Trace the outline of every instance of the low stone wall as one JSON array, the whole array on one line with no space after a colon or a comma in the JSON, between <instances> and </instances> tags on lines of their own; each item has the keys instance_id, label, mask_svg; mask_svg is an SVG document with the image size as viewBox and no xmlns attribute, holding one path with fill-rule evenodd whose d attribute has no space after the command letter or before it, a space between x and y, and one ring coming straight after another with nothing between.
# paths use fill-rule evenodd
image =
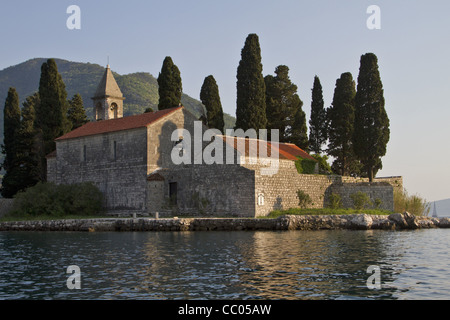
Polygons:
<instances>
[{"instance_id":1,"label":"low stone wall","mask_svg":"<svg viewBox=\"0 0 450 320\"><path fill-rule=\"evenodd\" d=\"M275 219L229 218L182 218L164 219L142 218L133 219L127 218L106 218L98 219L35 221L0 222L0 231L96 231L100 232L105 231L229 231L252 230L341 230L345 229L352 230L395 230L429 228L450 228L450 218L417 217L408 213L396 213L388 216L376 216L364 214L344 215L300 216L292 215L282 216Z\"/></svg>"}]
</instances>

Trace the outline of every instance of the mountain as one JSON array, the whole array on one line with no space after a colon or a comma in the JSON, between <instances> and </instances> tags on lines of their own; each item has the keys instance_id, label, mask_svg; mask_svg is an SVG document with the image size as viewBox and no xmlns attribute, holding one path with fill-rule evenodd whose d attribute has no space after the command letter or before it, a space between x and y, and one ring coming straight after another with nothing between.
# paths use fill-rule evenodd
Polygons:
<instances>
[{"instance_id":1,"label":"mountain","mask_svg":"<svg viewBox=\"0 0 450 320\"><path fill-rule=\"evenodd\" d=\"M93 119L92 97L106 68L97 64L73 62L60 59L55 59L59 71L66 86L66 91L70 100L77 92L82 96L87 115L91 119ZM124 116L143 113L147 107L151 107L156 111L159 97L157 79L149 73L141 72L125 75L121 75L113 72L116 80L126 100L124 102ZM15 87L19 95L21 103L29 96L38 90L41 70L41 66L48 58L35 58L0 71L0 140L3 140L3 110L5 101L9 87ZM204 108L201 102L183 93L181 101L183 105L196 116L200 117ZM224 114L226 128L233 128L235 120L232 116Z\"/></svg>"},{"instance_id":2,"label":"mountain","mask_svg":"<svg viewBox=\"0 0 450 320\"><path fill-rule=\"evenodd\" d=\"M446 199L433 202L429 203L431 204L431 208L429 216L432 216L433 213L434 203L436 204L436 209L438 217L446 217L450 216L450 198L448 199Z\"/></svg>"}]
</instances>

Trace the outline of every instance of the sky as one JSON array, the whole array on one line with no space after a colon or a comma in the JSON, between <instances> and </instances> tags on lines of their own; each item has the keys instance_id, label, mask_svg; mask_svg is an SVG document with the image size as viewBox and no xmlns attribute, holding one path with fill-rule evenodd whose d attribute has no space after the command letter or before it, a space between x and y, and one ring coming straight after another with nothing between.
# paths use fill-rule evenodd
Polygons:
<instances>
[{"instance_id":1,"label":"sky","mask_svg":"<svg viewBox=\"0 0 450 320\"><path fill-rule=\"evenodd\" d=\"M6 1L0 1L0 70L33 58L58 58L79 62L89 62L106 66L108 59L112 70L120 74L148 72L157 77L165 57L170 56L181 72L184 93L198 99L205 76L213 75L217 82L224 111L234 116L236 108L236 73L246 37L252 32L259 36L264 76L273 73L278 65L288 65L291 81L296 84L308 121L310 114L312 86L315 74L319 77L323 88L325 106L329 107L332 101L336 81L343 72L351 72L356 82L361 54L371 52L377 55L391 133L386 156L382 157L383 167L378 176L403 176L404 186L409 194L417 194L429 201L450 198L450 170L449 166L450 110L448 95L450 88L450 0L419 1L393 0L318 0L314 1L292 0L178 0L78 1L74 0ZM73 13L66 10L71 4L80 7L80 29L68 29L67 22ZM380 10L379 20L372 20L373 12L366 9L375 4ZM379 29L369 29L368 22L379 22Z\"/></svg>"}]
</instances>

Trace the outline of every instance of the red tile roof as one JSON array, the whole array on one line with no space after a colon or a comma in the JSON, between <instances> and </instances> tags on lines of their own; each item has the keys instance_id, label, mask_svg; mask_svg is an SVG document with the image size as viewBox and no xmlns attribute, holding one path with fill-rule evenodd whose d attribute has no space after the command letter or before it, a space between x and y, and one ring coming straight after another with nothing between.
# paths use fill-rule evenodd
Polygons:
<instances>
[{"instance_id":1,"label":"red tile roof","mask_svg":"<svg viewBox=\"0 0 450 320\"><path fill-rule=\"evenodd\" d=\"M148 113L115 119L90 122L56 139L57 140L63 140L105 133L138 128L145 127L158 120L182 108L182 106Z\"/></svg>"},{"instance_id":2,"label":"red tile roof","mask_svg":"<svg viewBox=\"0 0 450 320\"><path fill-rule=\"evenodd\" d=\"M269 141L267 143L267 156L270 157L271 155L271 146L277 149L279 154L279 159L290 160L298 160L298 157L302 158L317 161L306 152L294 144L288 143L273 143ZM238 139L245 139L245 156L247 157L250 155L258 154L258 139L243 138L239 137L225 136L219 136L227 143L233 143L232 147L236 150L238 150ZM250 143L250 140L252 140L257 143Z\"/></svg>"}]
</instances>

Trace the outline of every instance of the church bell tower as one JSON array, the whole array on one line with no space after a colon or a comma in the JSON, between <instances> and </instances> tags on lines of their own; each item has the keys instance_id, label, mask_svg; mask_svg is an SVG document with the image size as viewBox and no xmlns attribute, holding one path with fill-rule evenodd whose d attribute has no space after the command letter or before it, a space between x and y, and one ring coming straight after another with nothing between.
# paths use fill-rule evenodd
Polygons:
<instances>
[{"instance_id":1,"label":"church bell tower","mask_svg":"<svg viewBox=\"0 0 450 320\"><path fill-rule=\"evenodd\" d=\"M122 93L114 78L109 65L107 65L105 72L99 84L95 93L94 97L92 98L94 106L94 114L96 120L107 120L121 118L123 117L123 102L124 98Z\"/></svg>"}]
</instances>

